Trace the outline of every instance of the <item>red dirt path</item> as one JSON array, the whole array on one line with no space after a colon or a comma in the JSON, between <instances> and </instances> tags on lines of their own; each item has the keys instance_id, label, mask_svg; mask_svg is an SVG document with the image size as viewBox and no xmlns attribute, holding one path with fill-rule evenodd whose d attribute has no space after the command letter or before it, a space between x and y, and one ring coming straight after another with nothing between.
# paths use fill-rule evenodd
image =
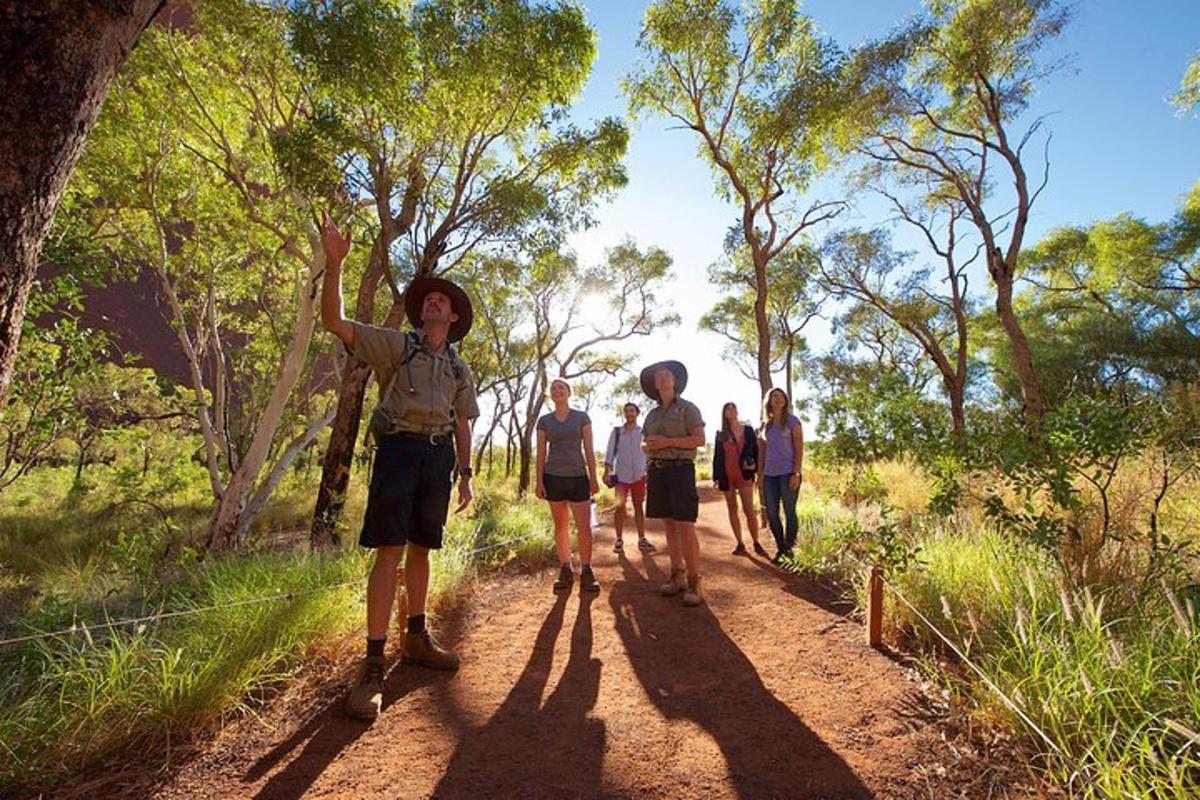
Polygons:
<instances>
[{"instance_id":1,"label":"red dirt path","mask_svg":"<svg viewBox=\"0 0 1200 800\"><path fill-rule=\"evenodd\" d=\"M861 628L829 590L803 577L784 574L761 559L732 558L724 502L705 490L700 523L707 605L691 610L657 593L669 567L661 535L652 523L651 537L661 548L646 558L633 547L619 560L611 551L611 527L599 534L595 568L603 590L597 597L553 596L551 571L498 578L479 587L443 639L457 646L465 665L453 677L399 665L389 674L383 714L372 726L347 720L329 686L298 699L287 693L262 718L237 724L157 787L126 785L124 794L165 798L587 798L917 798L1030 796L1013 784L1013 772L981 761L943 721L921 712L930 707L916 673L866 646Z\"/></svg>"}]
</instances>

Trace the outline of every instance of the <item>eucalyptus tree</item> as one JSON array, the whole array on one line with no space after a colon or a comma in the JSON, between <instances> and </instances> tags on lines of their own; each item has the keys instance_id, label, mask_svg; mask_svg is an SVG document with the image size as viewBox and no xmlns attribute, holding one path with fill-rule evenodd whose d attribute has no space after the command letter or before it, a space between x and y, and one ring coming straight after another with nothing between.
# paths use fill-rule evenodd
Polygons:
<instances>
[{"instance_id":1,"label":"eucalyptus tree","mask_svg":"<svg viewBox=\"0 0 1200 800\"><path fill-rule=\"evenodd\" d=\"M352 198L366 198L374 211L371 265L356 304L357 318L398 327L404 320L399 285L416 275L441 274L456 267L477 248L551 247L576 227L588 223L592 203L626 182L622 162L628 134L621 122L605 118L588 130L562 122L566 111L583 86L595 55L594 35L580 6L569 2L548 5L519 0L454 0L447 2L418 2L410 9L391 3L304 4L296 20L293 41L318 86L353 89L328 93L324 109L341 130L348 130L338 154L361 167L366 178L349 187ZM354 362L344 378L314 514L313 541L319 545L334 541L348 482L368 374L365 366ZM390 306L376 316L373 294L392 260L398 265ZM368 31L366 36L345 36L346 31ZM382 47L400 52L380 56Z\"/></svg>"},{"instance_id":2,"label":"eucalyptus tree","mask_svg":"<svg viewBox=\"0 0 1200 800\"><path fill-rule=\"evenodd\" d=\"M207 547L220 551L237 545L298 452L314 440L332 416L332 407L303 414L292 390L309 382L318 285L324 262L313 220L319 199L296 191L275 154L274 141L305 115L307 100L286 48L284 16L273 8L239 0L214 0L196 8L195 30L157 29L149 31L114 88L107 113L97 126L71 191L95 230L94 237L126 272L146 269L155 277L186 363L215 507L207 535Z\"/></svg>"},{"instance_id":3,"label":"eucalyptus tree","mask_svg":"<svg viewBox=\"0 0 1200 800\"><path fill-rule=\"evenodd\" d=\"M643 252L630 240L608 250L603 264L583 269L573 255L551 250L538 256L529 266L523 288L525 295L521 303L532 323L529 384L520 390L525 402L523 418L519 421L519 492L524 493L530 486L534 430L553 378L581 379L595 388L600 377L612 378L625 368L631 356L597 348L650 335L660 328L678 324L678 315L663 309L660 293L670 272L671 259L663 250L652 247ZM584 314L585 304L598 311Z\"/></svg>"},{"instance_id":4,"label":"eucalyptus tree","mask_svg":"<svg viewBox=\"0 0 1200 800\"><path fill-rule=\"evenodd\" d=\"M642 60L624 84L632 114L656 114L680 123L698 137L700 155L713 169L719 196L740 206L740 232L749 251L749 264L754 290L756 377L764 394L771 386L772 328L769 317L770 263L788 249L804 231L839 214L844 203L800 201L816 175L828 165L827 146L843 103L840 53L833 44L820 38L812 19L799 14L796 0L767 0L736 5L728 0L659 0L647 10L639 43Z\"/></svg>"},{"instance_id":5,"label":"eucalyptus tree","mask_svg":"<svg viewBox=\"0 0 1200 800\"><path fill-rule=\"evenodd\" d=\"M818 254L804 242L793 246L769 262L767 276L770 291L766 303L767 319L772 332L770 362L771 373L783 371L785 387L789 397L793 397L794 373L809 351L802 331L819 315L820 303L813 293L810 277L818 260ZM726 341L724 355L748 380L757 380L758 342L754 311L756 285L753 270L747 268L750 262L749 247L734 244L725 261L712 265L709 270L709 281L726 293L700 320L700 326L723 337Z\"/></svg>"},{"instance_id":6,"label":"eucalyptus tree","mask_svg":"<svg viewBox=\"0 0 1200 800\"><path fill-rule=\"evenodd\" d=\"M952 199L946 199L941 208L927 206L911 209L896 200L896 206L902 218L921 232L930 251L940 260L942 291L930 290L931 266L900 274L908 254L894 252L886 231L843 231L828 238L822 247L821 282L832 295L871 306L915 341L939 373L950 410L953 434L961 441L966 437L966 396L969 371L969 322L974 311L968 295L968 270L979 254L978 246L965 258L959 251L959 224L966 210Z\"/></svg>"},{"instance_id":7,"label":"eucalyptus tree","mask_svg":"<svg viewBox=\"0 0 1200 800\"><path fill-rule=\"evenodd\" d=\"M985 263L995 289L994 308L1010 348L1019 379L1027 422L1036 428L1046 408L1031 348L1013 304L1014 288L1022 272L1021 253L1032 209L1049 180L1049 137L1041 117L1022 122L1038 86L1064 64L1043 54L1068 23L1070 9L1055 0L931 0L926 13L904 28L857 51L848 71L852 94L862 106L848 121L865 143L858 149L887 172L928 188L933 197L951 196L961 203L982 242ZM1045 148L1036 172L1031 176L1026 147L1041 142Z\"/></svg>"},{"instance_id":8,"label":"eucalyptus tree","mask_svg":"<svg viewBox=\"0 0 1200 800\"><path fill-rule=\"evenodd\" d=\"M0 59L4 64L4 100L0 104L0 417L5 415L5 404L21 334L29 293L35 277L42 245L89 132L99 113L109 85L146 27L164 5L166 0L129 0L119 3L81 3L62 0L34 3L23 0L0 0Z\"/></svg>"}]
</instances>

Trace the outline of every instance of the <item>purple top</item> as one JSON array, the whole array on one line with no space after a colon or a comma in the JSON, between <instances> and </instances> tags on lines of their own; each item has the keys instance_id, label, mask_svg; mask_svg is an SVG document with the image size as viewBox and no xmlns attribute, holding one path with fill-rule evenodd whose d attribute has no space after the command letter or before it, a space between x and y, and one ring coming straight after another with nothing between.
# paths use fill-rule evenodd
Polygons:
<instances>
[{"instance_id":1,"label":"purple top","mask_svg":"<svg viewBox=\"0 0 1200 800\"><path fill-rule=\"evenodd\" d=\"M763 475L768 476L790 475L794 471L795 459L795 450L792 439L792 430L801 422L795 415L789 415L786 430L773 423L766 426L764 432L766 442Z\"/></svg>"}]
</instances>

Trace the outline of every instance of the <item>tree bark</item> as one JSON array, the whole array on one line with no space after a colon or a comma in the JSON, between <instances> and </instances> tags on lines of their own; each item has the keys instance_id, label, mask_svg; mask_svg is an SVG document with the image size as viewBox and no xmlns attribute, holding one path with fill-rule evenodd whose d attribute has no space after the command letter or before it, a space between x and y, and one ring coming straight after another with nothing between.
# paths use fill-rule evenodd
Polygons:
<instances>
[{"instance_id":1,"label":"tree bark","mask_svg":"<svg viewBox=\"0 0 1200 800\"><path fill-rule=\"evenodd\" d=\"M771 350L771 333L766 308L768 298L767 257L754 246L752 256L755 275L755 294L754 313L758 344L757 359L757 374L761 393L764 397L772 387L770 358Z\"/></svg>"},{"instance_id":2,"label":"tree bark","mask_svg":"<svg viewBox=\"0 0 1200 800\"><path fill-rule=\"evenodd\" d=\"M1032 428L1038 428L1044 413L1044 406L1039 383L1034 366L1031 348L1017 318L1012 304L1013 280L1005 275L1000 269L993 268L992 273L997 292L995 305L998 317L1010 343L1014 362L1021 387L1026 418Z\"/></svg>"},{"instance_id":3,"label":"tree bark","mask_svg":"<svg viewBox=\"0 0 1200 800\"><path fill-rule=\"evenodd\" d=\"M309 232L312 251L308 271L297 287L297 314L290 343L281 363L279 373L266 407L258 419L250 446L239 463L217 505L207 536L206 547L218 552L235 548L251 522L249 504L262 470L268 459L271 447L291 394L304 368L314 330L321 278L325 268L325 259L315 229ZM265 502L265 498L253 508L255 513Z\"/></svg>"},{"instance_id":4,"label":"tree bark","mask_svg":"<svg viewBox=\"0 0 1200 800\"><path fill-rule=\"evenodd\" d=\"M4 65L4 99L0 106L0 410L8 393L28 297L40 255L42 243L89 132L98 115L110 82L165 0L116 0L84 2L77 0L0 0L0 60Z\"/></svg>"}]
</instances>

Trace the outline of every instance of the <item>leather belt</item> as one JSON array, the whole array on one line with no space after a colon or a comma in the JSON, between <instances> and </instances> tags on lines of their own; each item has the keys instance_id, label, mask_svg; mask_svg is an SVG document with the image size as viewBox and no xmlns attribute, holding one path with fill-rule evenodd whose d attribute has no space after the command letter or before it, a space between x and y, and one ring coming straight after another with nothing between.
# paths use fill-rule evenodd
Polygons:
<instances>
[{"instance_id":1,"label":"leather belt","mask_svg":"<svg viewBox=\"0 0 1200 800\"><path fill-rule=\"evenodd\" d=\"M387 435L390 436L398 436L426 441L431 444L437 446L449 443L451 432L447 431L429 433L425 433L416 431L397 431Z\"/></svg>"},{"instance_id":2,"label":"leather belt","mask_svg":"<svg viewBox=\"0 0 1200 800\"><path fill-rule=\"evenodd\" d=\"M648 459L647 464L657 467L671 466L687 464L694 464L693 459Z\"/></svg>"}]
</instances>

